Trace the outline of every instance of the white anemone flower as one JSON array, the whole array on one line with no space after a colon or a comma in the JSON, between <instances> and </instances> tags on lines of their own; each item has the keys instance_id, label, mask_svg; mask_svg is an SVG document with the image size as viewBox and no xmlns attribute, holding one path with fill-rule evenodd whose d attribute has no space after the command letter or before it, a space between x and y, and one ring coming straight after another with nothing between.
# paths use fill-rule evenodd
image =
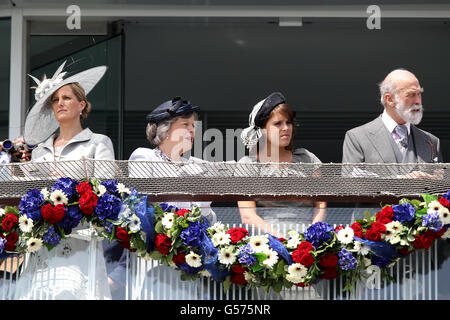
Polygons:
<instances>
[{"instance_id":1,"label":"white anemone flower","mask_svg":"<svg viewBox=\"0 0 450 320\"><path fill-rule=\"evenodd\" d=\"M54 190L50 195L50 199L54 204L55 206L61 204L67 205L68 203L68 199L65 193L61 190Z\"/></svg>"},{"instance_id":2,"label":"white anemone flower","mask_svg":"<svg viewBox=\"0 0 450 320\"><path fill-rule=\"evenodd\" d=\"M288 274L286 275L286 279L291 282L297 284L295 283L300 283L304 281L304 277L306 276L307 272L307 268L301 264L299 263L292 263L288 268Z\"/></svg>"},{"instance_id":3,"label":"white anemone flower","mask_svg":"<svg viewBox=\"0 0 450 320\"><path fill-rule=\"evenodd\" d=\"M139 217L135 214L133 214L130 218L130 220L128 226L129 228L132 233L136 233L136 232L140 231L141 225L141 221Z\"/></svg>"},{"instance_id":4,"label":"white anemone flower","mask_svg":"<svg viewBox=\"0 0 450 320\"><path fill-rule=\"evenodd\" d=\"M249 242L250 245L252 249L256 252L264 252L264 251L269 249L268 242L268 237L265 235L261 235L263 236L254 236L250 237Z\"/></svg>"},{"instance_id":5,"label":"white anemone flower","mask_svg":"<svg viewBox=\"0 0 450 320\"><path fill-rule=\"evenodd\" d=\"M353 229L349 227L345 227L345 228L338 231L337 236L338 241L339 241L344 244L348 244L352 242L354 237L354 233Z\"/></svg>"},{"instance_id":6,"label":"white anemone flower","mask_svg":"<svg viewBox=\"0 0 450 320\"><path fill-rule=\"evenodd\" d=\"M24 215L21 215L19 219L19 227L22 232L26 233L31 232L34 224L33 225L33 220Z\"/></svg>"},{"instance_id":7,"label":"white anemone flower","mask_svg":"<svg viewBox=\"0 0 450 320\"><path fill-rule=\"evenodd\" d=\"M42 240L37 238L31 237L31 239L30 237L26 243L27 245L27 252L31 253L34 252L38 251L42 246L43 245L43 241Z\"/></svg>"},{"instance_id":8,"label":"white anemone flower","mask_svg":"<svg viewBox=\"0 0 450 320\"><path fill-rule=\"evenodd\" d=\"M427 213L429 214L434 212L438 212L444 208L438 201L434 200L435 201L431 201L428 205Z\"/></svg>"},{"instance_id":9,"label":"white anemone flower","mask_svg":"<svg viewBox=\"0 0 450 320\"><path fill-rule=\"evenodd\" d=\"M271 249L268 249L263 252L267 256L266 259L261 263L263 264L269 268L272 268L278 261L278 253L275 251Z\"/></svg>"},{"instance_id":10,"label":"white anemone flower","mask_svg":"<svg viewBox=\"0 0 450 320\"><path fill-rule=\"evenodd\" d=\"M228 246L230 247L227 247L220 249L218 257L219 262L226 265L230 265L234 263L236 260L237 255L236 254L234 251L234 247L232 246Z\"/></svg>"},{"instance_id":11,"label":"white anemone flower","mask_svg":"<svg viewBox=\"0 0 450 320\"><path fill-rule=\"evenodd\" d=\"M40 191L44 198L44 200L48 201L50 198L49 199L50 194L47 188L42 188L44 189L40 189L42 190Z\"/></svg>"},{"instance_id":12,"label":"white anemone flower","mask_svg":"<svg viewBox=\"0 0 450 320\"><path fill-rule=\"evenodd\" d=\"M125 193L130 194L131 192L129 188L125 187L125 185L121 183L118 183L117 186L118 192L121 193Z\"/></svg>"},{"instance_id":13,"label":"white anemone flower","mask_svg":"<svg viewBox=\"0 0 450 320\"><path fill-rule=\"evenodd\" d=\"M286 247L289 248L297 248L298 246L301 242L301 238L299 237L299 233L295 231L290 231L287 233L291 236L290 237L287 242Z\"/></svg>"},{"instance_id":14,"label":"white anemone flower","mask_svg":"<svg viewBox=\"0 0 450 320\"><path fill-rule=\"evenodd\" d=\"M223 232L225 229L225 225L223 223L219 221L220 222L216 222L213 226L212 225L209 229L217 233L219 232Z\"/></svg>"},{"instance_id":15,"label":"white anemone flower","mask_svg":"<svg viewBox=\"0 0 450 320\"><path fill-rule=\"evenodd\" d=\"M173 225L175 217L174 218L174 213L170 212L164 215L161 221L163 225L166 229L170 229Z\"/></svg>"},{"instance_id":16,"label":"white anemone flower","mask_svg":"<svg viewBox=\"0 0 450 320\"><path fill-rule=\"evenodd\" d=\"M201 267L202 264L201 259L201 255L198 254L192 251L191 250L189 254L185 256L186 262L189 266L196 268Z\"/></svg>"},{"instance_id":17,"label":"white anemone flower","mask_svg":"<svg viewBox=\"0 0 450 320\"><path fill-rule=\"evenodd\" d=\"M211 240L212 240L214 246L217 247L221 245L226 245L230 244L231 241L230 234L224 233L226 232L221 231L221 232L216 233L213 235Z\"/></svg>"},{"instance_id":18,"label":"white anemone flower","mask_svg":"<svg viewBox=\"0 0 450 320\"><path fill-rule=\"evenodd\" d=\"M106 187L103 185L99 184L96 188L95 193L98 197L100 197L106 193L107 191Z\"/></svg>"},{"instance_id":19,"label":"white anemone flower","mask_svg":"<svg viewBox=\"0 0 450 320\"><path fill-rule=\"evenodd\" d=\"M355 241L354 244L354 250L359 254L364 256L368 254L370 250L369 249L364 243L359 241Z\"/></svg>"},{"instance_id":20,"label":"white anemone flower","mask_svg":"<svg viewBox=\"0 0 450 320\"><path fill-rule=\"evenodd\" d=\"M441 207L443 208L439 211L438 210L439 215L439 218L441 222L445 225L450 224L450 214L449 210L445 207Z\"/></svg>"}]
</instances>

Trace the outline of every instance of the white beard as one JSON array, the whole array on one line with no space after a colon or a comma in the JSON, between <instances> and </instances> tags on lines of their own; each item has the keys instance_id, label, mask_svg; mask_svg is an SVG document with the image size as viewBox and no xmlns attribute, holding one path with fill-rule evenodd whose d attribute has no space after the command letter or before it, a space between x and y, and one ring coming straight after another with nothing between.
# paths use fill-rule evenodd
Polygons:
<instances>
[{"instance_id":1,"label":"white beard","mask_svg":"<svg viewBox=\"0 0 450 320\"><path fill-rule=\"evenodd\" d=\"M399 99L396 96L396 100L399 101L396 105L395 108L398 115L405 121L414 125L418 125L421 122L423 114L423 106L418 104L413 105L409 108L405 107L404 103ZM420 112L415 112L415 111L419 111Z\"/></svg>"}]
</instances>

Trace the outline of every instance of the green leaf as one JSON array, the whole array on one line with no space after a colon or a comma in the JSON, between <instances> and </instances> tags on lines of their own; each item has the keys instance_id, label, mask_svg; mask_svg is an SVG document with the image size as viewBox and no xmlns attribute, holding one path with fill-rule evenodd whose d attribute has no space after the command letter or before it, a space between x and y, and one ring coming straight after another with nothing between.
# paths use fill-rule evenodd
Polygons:
<instances>
[{"instance_id":1,"label":"green leaf","mask_svg":"<svg viewBox=\"0 0 450 320\"><path fill-rule=\"evenodd\" d=\"M422 194L422 198L423 198L427 205L431 202L433 201L437 201L438 199L438 197L434 195L424 194Z\"/></svg>"},{"instance_id":2,"label":"green leaf","mask_svg":"<svg viewBox=\"0 0 450 320\"><path fill-rule=\"evenodd\" d=\"M367 220L370 220L372 214L371 213L369 210L366 210L364 214L364 218Z\"/></svg>"},{"instance_id":3,"label":"green leaf","mask_svg":"<svg viewBox=\"0 0 450 320\"><path fill-rule=\"evenodd\" d=\"M267 259L267 255L266 254L257 252L258 253L254 253L254 255L260 263L261 262L262 262Z\"/></svg>"},{"instance_id":4,"label":"green leaf","mask_svg":"<svg viewBox=\"0 0 450 320\"><path fill-rule=\"evenodd\" d=\"M223 283L223 287L224 293L226 293L230 287L232 283L230 279L231 279L231 276L227 276L224 281Z\"/></svg>"}]
</instances>

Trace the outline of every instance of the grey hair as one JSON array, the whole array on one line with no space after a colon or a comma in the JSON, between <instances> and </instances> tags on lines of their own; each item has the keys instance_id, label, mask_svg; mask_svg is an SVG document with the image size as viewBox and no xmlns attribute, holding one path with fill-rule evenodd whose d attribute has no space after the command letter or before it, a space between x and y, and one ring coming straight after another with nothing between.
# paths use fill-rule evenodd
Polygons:
<instances>
[{"instance_id":1,"label":"grey hair","mask_svg":"<svg viewBox=\"0 0 450 320\"><path fill-rule=\"evenodd\" d=\"M388 93L394 95L395 98L397 98L397 93L398 89L396 83L396 81L390 77L388 77L380 83L378 84L380 92L380 101L383 107L385 107L385 104L384 95ZM392 71L391 73L397 71L409 71L403 68L399 68Z\"/></svg>"},{"instance_id":2,"label":"grey hair","mask_svg":"<svg viewBox=\"0 0 450 320\"><path fill-rule=\"evenodd\" d=\"M172 124L180 118L190 118L194 113L195 120L197 120L198 116L196 112L176 117L165 120L159 123L148 123L146 129L146 133L147 139L154 148L161 144L162 141L168 137L168 132Z\"/></svg>"}]
</instances>

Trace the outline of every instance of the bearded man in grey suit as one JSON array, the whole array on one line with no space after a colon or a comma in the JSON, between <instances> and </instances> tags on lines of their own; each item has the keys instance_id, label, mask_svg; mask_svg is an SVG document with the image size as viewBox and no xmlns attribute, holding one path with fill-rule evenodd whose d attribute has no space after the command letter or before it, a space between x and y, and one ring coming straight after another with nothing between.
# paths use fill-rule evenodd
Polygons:
<instances>
[{"instance_id":1,"label":"bearded man in grey suit","mask_svg":"<svg viewBox=\"0 0 450 320\"><path fill-rule=\"evenodd\" d=\"M423 114L422 99L423 90L414 74L404 69L396 69L388 74L380 85L381 103L384 108L383 114L370 122L347 131L343 146L343 156L342 163L431 163L442 162L442 157L439 138L430 133L416 127L420 123Z\"/></svg>"}]
</instances>

